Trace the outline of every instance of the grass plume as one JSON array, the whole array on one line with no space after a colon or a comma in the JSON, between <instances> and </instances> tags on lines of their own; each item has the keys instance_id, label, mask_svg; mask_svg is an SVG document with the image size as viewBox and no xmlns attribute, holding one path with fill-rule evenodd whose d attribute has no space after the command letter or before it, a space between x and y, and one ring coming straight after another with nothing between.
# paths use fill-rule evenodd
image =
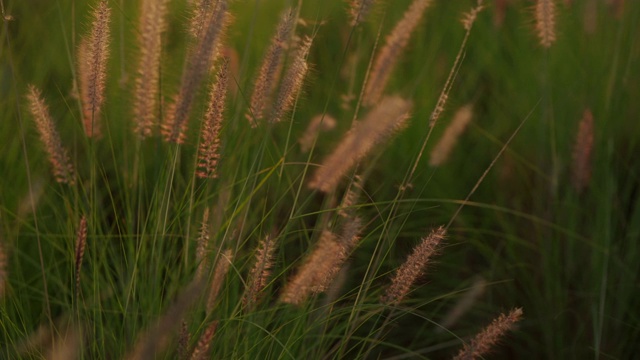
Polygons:
<instances>
[{"instance_id":1,"label":"grass plume","mask_svg":"<svg viewBox=\"0 0 640 360\"><path fill-rule=\"evenodd\" d=\"M67 150L63 146L59 134L55 127L47 106L43 99L39 89L32 85L29 85L27 97L29 104L29 109L34 119L41 141L44 146L53 169L53 175L57 182L72 185L75 183L75 170L71 163Z\"/></svg>"},{"instance_id":2,"label":"grass plume","mask_svg":"<svg viewBox=\"0 0 640 360\"><path fill-rule=\"evenodd\" d=\"M418 246L416 246L412 253L404 263L397 270L392 280L391 284L381 299L384 304L396 305L402 302L409 292L416 280L423 274L430 259L435 253L445 236L446 232L445 227L440 227L431 232L429 236L425 237Z\"/></svg>"},{"instance_id":3,"label":"grass plume","mask_svg":"<svg viewBox=\"0 0 640 360\"><path fill-rule=\"evenodd\" d=\"M268 236L267 236L260 242L256 257L255 264L249 275L249 281L243 300L243 304L247 307L251 307L257 303L260 299L260 295L266 286L271 275L271 271L273 266L275 248L275 240Z\"/></svg>"},{"instance_id":4,"label":"grass plume","mask_svg":"<svg viewBox=\"0 0 640 360\"><path fill-rule=\"evenodd\" d=\"M556 32L555 28L556 24L556 6L553 0L537 0L535 6L535 20L536 24L535 27L540 43L543 47L548 48L556 41Z\"/></svg>"},{"instance_id":5,"label":"grass plume","mask_svg":"<svg viewBox=\"0 0 640 360\"><path fill-rule=\"evenodd\" d=\"M523 312L521 308L515 308L506 315L502 314L472 339L470 343L465 344L458 354L452 359L457 360L463 360L480 359L485 355L491 351L498 342L508 331L512 330L515 324L522 319Z\"/></svg>"},{"instance_id":6,"label":"grass plume","mask_svg":"<svg viewBox=\"0 0 640 360\"><path fill-rule=\"evenodd\" d=\"M86 216L83 215L80 222L77 232L75 250L75 284L76 294L79 294L81 276L80 278L82 264L84 256L87 238L87 221Z\"/></svg>"},{"instance_id":7,"label":"grass plume","mask_svg":"<svg viewBox=\"0 0 640 360\"><path fill-rule=\"evenodd\" d=\"M184 142L186 135L187 123L194 100L203 78L207 75L217 55L218 46L223 33L229 22L226 0L220 0L216 2L215 9L208 17L205 26L196 46L188 54L186 61L186 67L181 79L181 84L178 92L168 109L165 121L162 125L162 133L165 141L180 144Z\"/></svg>"},{"instance_id":8,"label":"grass plume","mask_svg":"<svg viewBox=\"0 0 640 360\"><path fill-rule=\"evenodd\" d=\"M371 110L362 122L357 123L343 138L332 154L327 157L316 171L310 183L309 187L325 192L331 192L337 185L346 172L373 150L374 146L379 144L396 131L403 127L409 117L409 113L413 103L398 96L390 96L382 99L376 107Z\"/></svg>"},{"instance_id":9,"label":"grass plume","mask_svg":"<svg viewBox=\"0 0 640 360\"><path fill-rule=\"evenodd\" d=\"M103 104L105 100L106 77L109 53L110 37L110 31L109 27L110 23L111 11L107 4L107 0L101 0L98 5L94 10L91 30L87 38L81 40L78 55L79 69L80 92L83 111L83 115L85 134L89 137L95 137L100 136L101 130L99 120Z\"/></svg>"},{"instance_id":10,"label":"grass plume","mask_svg":"<svg viewBox=\"0 0 640 360\"><path fill-rule=\"evenodd\" d=\"M272 112L271 122L276 123L282 120L283 115L290 110L293 105L295 100L301 89L308 69L307 58L309 51L313 41L312 37L306 37L296 52L295 56L282 81L279 92L276 98Z\"/></svg>"},{"instance_id":11,"label":"grass plume","mask_svg":"<svg viewBox=\"0 0 640 360\"><path fill-rule=\"evenodd\" d=\"M378 103L383 94L387 84L396 65L400 57L407 45L411 35L415 30L420 22L426 10L431 4L432 0L414 0L390 34L387 36L385 44L378 53L374 60L371 73L365 87L363 99L363 104L367 106L371 106Z\"/></svg>"},{"instance_id":12,"label":"grass plume","mask_svg":"<svg viewBox=\"0 0 640 360\"><path fill-rule=\"evenodd\" d=\"M473 116L473 109L471 105L465 105L456 112L451 122L447 127L441 138L432 151L429 163L432 166L442 166L448 159L459 138L465 130L467 126L470 122Z\"/></svg>"},{"instance_id":13,"label":"grass plume","mask_svg":"<svg viewBox=\"0 0 640 360\"><path fill-rule=\"evenodd\" d=\"M257 126L259 120L264 119L267 103L275 87L282 64L285 49L287 48L295 22L296 15L294 9L288 9L282 15L275 34L272 39L269 47L264 56L257 78L255 82L248 113L246 115L252 126Z\"/></svg>"},{"instance_id":14,"label":"grass plume","mask_svg":"<svg viewBox=\"0 0 640 360\"><path fill-rule=\"evenodd\" d=\"M138 41L140 50L133 98L134 104L133 108L135 121L135 131L140 137L145 138L151 135L158 118L158 105L160 70L160 58L162 50L162 34L165 29L166 5L166 0L142 0L139 22Z\"/></svg>"},{"instance_id":15,"label":"grass plume","mask_svg":"<svg viewBox=\"0 0 640 360\"><path fill-rule=\"evenodd\" d=\"M225 59L222 63L217 75L216 81L212 84L210 92L208 107L203 120L198 156L198 168L196 175L201 178L208 178L212 179L217 177L217 166L220 156L219 152L220 144L220 135L225 107L225 102L228 89L228 61Z\"/></svg>"}]
</instances>

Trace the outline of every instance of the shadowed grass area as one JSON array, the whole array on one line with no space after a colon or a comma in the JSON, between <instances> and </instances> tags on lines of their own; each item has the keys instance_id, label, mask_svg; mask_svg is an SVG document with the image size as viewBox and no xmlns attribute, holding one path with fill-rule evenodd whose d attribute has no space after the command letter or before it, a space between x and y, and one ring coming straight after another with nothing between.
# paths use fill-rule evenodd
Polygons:
<instances>
[{"instance_id":1,"label":"shadowed grass area","mask_svg":"<svg viewBox=\"0 0 640 360\"><path fill-rule=\"evenodd\" d=\"M390 60L376 64L376 57L413 1L379 1L355 27L349 7L368 1L229 1L229 22L209 65L190 59L191 54L210 53L193 34L195 5L202 19L214 18L203 0L167 1L158 69L139 70L141 20L142 1L106 0L112 15L103 109L91 120L100 122L102 137L86 138L83 126L83 93L78 82L78 47L93 25L91 15L99 0L2 1L0 64L0 358L189 358L194 352L208 358L369 358L373 359L452 358L466 345L481 348L472 338L501 315L521 307L522 317L485 358L632 358L640 332L640 208L639 115L640 75L640 7L635 1L487 1L468 32L460 21L478 3L433 0L404 46L395 45ZM197 177L199 144L212 138L201 125L223 56L229 69L227 94L220 128L216 179ZM39 89L76 174L75 185L57 183L27 98L29 84ZM288 10L296 20L291 35L275 43L283 49L282 63L273 65L274 79L268 87L264 120L249 115L255 82L281 17ZM380 301L393 280L404 280L398 270L422 240L441 225L447 232L401 301ZM159 131L184 81L195 84L182 144L164 141ZM135 132L136 77L158 74L151 136L142 140ZM460 131L446 161L430 166L431 153L459 109L472 109L471 120ZM289 110L273 109L281 87L294 82L277 77L295 66L306 69L300 92L292 91ZM390 99L402 101L411 111L404 126L368 118L367 114L389 114ZM337 121L315 135L309 152L297 142L317 114ZM384 78L390 70L381 101L362 102L367 80ZM81 267L77 275L76 233L84 215L87 222L87 240ZM339 168L330 186L310 188L317 170ZM554 3L553 20L539 21L541 3ZM554 32L555 41L540 38L542 25ZM308 53L298 50L308 37L313 40ZM267 237L274 251L258 251ZM268 117L277 112L280 122L271 124ZM592 115L592 126L583 120L588 109Z\"/></svg>"}]
</instances>

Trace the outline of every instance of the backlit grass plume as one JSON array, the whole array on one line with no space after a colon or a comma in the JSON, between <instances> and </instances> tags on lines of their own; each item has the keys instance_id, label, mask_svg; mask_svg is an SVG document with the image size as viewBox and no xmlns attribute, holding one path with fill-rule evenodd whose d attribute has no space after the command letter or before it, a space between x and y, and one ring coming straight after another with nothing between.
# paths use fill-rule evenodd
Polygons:
<instances>
[{"instance_id":1,"label":"backlit grass plume","mask_svg":"<svg viewBox=\"0 0 640 360\"><path fill-rule=\"evenodd\" d=\"M182 75L179 91L168 108L165 120L162 126L162 133L166 142L183 143L186 136L187 123L193 103L204 77L208 74L215 59L220 39L229 21L227 9L227 2L223 0L218 0L214 10L208 15L202 31L195 47L189 51L186 61L186 67Z\"/></svg>"},{"instance_id":2,"label":"backlit grass plume","mask_svg":"<svg viewBox=\"0 0 640 360\"><path fill-rule=\"evenodd\" d=\"M556 32L555 28L556 24L556 6L553 0L537 0L535 7L535 19L536 23L535 27L540 43L543 47L548 48L556 41Z\"/></svg>"},{"instance_id":3,"label":"backlit grass plume","mask_svg":"<svg viewBox=\"0 0 640 360\"><path fill-rule=\"evenodd\" d=\"M287 70L282 82L272 110L271 122L274 123L281 121L285 113L291 109L297 96L301 89L308 69L307 58L309 51L313 41L312 37L305 37L301 45L297 50L291 65Z\"/></svg>"},{"instance_id":4,"label":"backlit grass plume","mask_svg":"<svg viewBox=\"0 0 640 360\"><path fill-rule=\"evenodd\" d=\"M101 130L99 120L105 97L106 80L110 40L110 28L109 30L111 12L105 0L102 0L94 10L91 30L88 36L80 41L78 53L78 69L80 93L83 112L83 120L85 132L88 137L100 136Z\"/></svg>"},{"instance_id":5,"label":"backlit grass plume","mask_svg":"<svg viewBox=\"0 0 640 360\"><path fill-rule=\"evenodd\" d=\"M426 9L431 5L432 0L414 0L401 19L387 37L385 43L376 56L372 66L372 70L367 81L363 98L363 105L370 106L377 104L383 94L392 73L412 34L420 22Z\"/></svg>"},{"instance_id":6,"label":"backlit grass plume","mask_svg":"<svg viewBox=\"0 0 640 360\"><path fill-rule=\"evenodd\" d=\"M162 34L165 28L166 6L166 0L142 0L139 22L138 39L140 52L135 83L133 109L135 120L135 132L142 138L150 136L159 116L158 106L160 61L162 41Z\"/></svg>"},{"instance_id":7,"label":"backlit grass plume","mask_svg":"<svg viewBox=\"0 0 640 360\"><path fill-rule=\"evenodd\" d=\"M389 287L381 298L381 301L386 304L395 305L401 303L406 296L417 279L424 274L425 269L430 259L435 253L445 236L446 232L445 227L440 227L431 232L429 236L425 237L418 246L415 247L412 253L408 258L398 269L395 274Z\"/></svg>"},{"instance_id":8,"label":"backlit grass plume","mask_svg":"<svg viewBox=\"0 0 640 360\"><path fill-rule=\"evenodd\" d=\"M489 325L473 338L470 342L465 344L458 354L452 359L457 360L463 360L482 359L484 355L488 354L508 331L512 330L515 324L522 319L523 312L521 308L515 308L506 315L502 314Z\"/></svg>"},{"instance_id":9,"label":"backlit grass plume","mask_svg":"<svg viewBox=\"0 0 640 360\"><path fill-rule=\"evenodd\" d=\"M82 216L77 232L75 248L75 280L76 294L79 294L80 284L80 276L82 264L84 256L87 239L87 221L86 216Z\"/></svg>"},{"instance_id":10,"label":"backlit grass plume","mask_svg":"<svg viewBox=\"0 0 640 360\"><path fill-rule=\"evenodd\" d=\"M390 96L382 99L377 106L370 111L363 121L357 123L343 138L332 154L327 157L316 171L310 183L309 187L325 192L332 191L349 169L371 152L375 145L381 144L385 139L404 126L409 117L412 106L411 102L398 96Z\"/></svg>"},{"instance_id":11,"label":"backlit grass plume","mask_svg":"<svg viewBox=\"0 0 640 360\"><path fill-rule=\"evenodd\" d=\"M34 119L41 141L44 146L53 169L53 175L57 182L73 185L75 182L75 170L71 163L67 150L63 146L60 138L49 112L48 107L44 101L40 92L34 85L29 85L27 97L29 104L29 109Z\"/></svg>"},{"instance_id":12,"label":"backlit grass plume","mask_svg":"<svg viewBox=\"0 0 640 360\"><path fill-rule=\"evenodd\" d=\"M473 116L473 110L471 105L465 105L456 112L451 122L447 127L441 138L432 151L429 163L432 166L440 166L445 163L448 159L459 138L465 130L467 126L470 122Z\"/></svg>"},{"instance_id":13,"label":"backlit grass plume","mask_svg":"<svg viewBox=\"0 0 640 360\"><path fill-rule=\"evenodd\" d=\"M271 271L273 266L273 260L276 241L269 236L266 236L260 243L256 255L256 261L249 275L249 281L243 300L244 306L251 307L259 301L262 292L266 286L271 275Z\"/></svg>"},{"instance_id":14,"label":"backlit grass plume","mask_svg":"<svg viewBox=\"0 0 640 360\"><path fill-rule=\"evenodd\" d=\"M328 230L323 231L314 250L298 271L288 282L280 298L282 302L296 305L300 305L313 293L320 293L326 291L328 287L336 276L353 248L359 239L358 234L360 230L360 219L355 219L345 232L349 238L340 237Z\"/></svg>"},{"instance_id":15,"label":"backlit grass plume","mask_svg":"<svg viewBox=\"0 0 640 360\"><path fill-rule=\"evenodd\" d=\"M225 59L222 63L217 75L216 81L212 84L209 97L208 107L203 120L198 156L198 165L197 176L201 178L217 178L217 166L220 155L219 153L220 143L220 135L225 107L225 102L228 89L228 61Z\"/></svg>"},{"instance_id":16,"label":"backlit grass plume","mask_svg":"<svg viewBox=\"0 0 640 360\"><path fill-rule=\"evenodd\" d=\"M249 107L249 111L246 115L252 126L256 126L259 120L264 118L268 102L275 88L282 65L285 49L287 48L295 22L296 15L294 9L288 9L283 13L275 34L272 39L269 47L266 52L256 79Z\"/></svg>"}]
</instances>

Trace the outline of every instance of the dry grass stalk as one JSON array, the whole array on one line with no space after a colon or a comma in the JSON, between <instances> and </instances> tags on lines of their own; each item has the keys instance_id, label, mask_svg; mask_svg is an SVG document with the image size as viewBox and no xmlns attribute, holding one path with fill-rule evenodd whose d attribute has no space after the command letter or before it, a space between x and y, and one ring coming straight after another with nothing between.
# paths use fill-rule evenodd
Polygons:
<instances>
[{"instance_id":1,"label":"dry grass stalk","mask_svg":"<svg viewBox=\"0 0 640 360\"><path fill-rule=\"evenodd\" d=\"M213 273L213 277L210 284L209 292L206 310L206 313L209 314L213 311L218 296L222 288L223 283L227 273L230 267L233 256L233 253L231 249L227 249L219 258Z\"/></svg>"},{"instance_id":2,"label":"dry grass stalk","mask_svg":"<svg viewBox=\"0 0 640 360\"><path fill-rule=\"evenodd\" d=\"M205 330L201 336L190 358L192 360L201 360L210 359L211 343L212 341L218 326L218 321L213 321Z\"/></svg>"},{"instance_id":3,"label":"dry grass stalk","mask_svg":"<svg viewBox=\"0 0 640 360\"><path fill-rule=\"evenodd\" d=\"M271 123L276 123L280 121L285 113L293 107L295 100L301 89L308 69L307 58L309 51L313 41L312 37L306 37L296 52L294 58L281 83L279 92L277 96L272 110Z\"/></svg>"},{"instance_id":4,"label":"dry grass stalk","mask_svg":"<svg viewBox=\"0 0 640 360\"><path fill-rule=\"evenodd\" d=\"M215 10L208 16L205 26L196 46L189 53L187 57L185 70L182 76L180 88L178 93L174 98L173 103L169 106L165 120L162 126L162 133L166 142L183 143L186 136L187 123L194 99L202 81L210 69L212 64L215 60L220 39L229 22L229 18L227 10L227 1L223 0L218 0L215 6Z\"/></svg>"},{"instance_id":5,"label":"dry grass stalk","mask_svg":"<svg viewBox=\"0 0 640 360\"><path fill-rule=\"evenodd\" d=\"M465 130L467 126L470 122L473 116L473 107L469 104L459 109L454 116L454 118L446 129L440 140L432 150L429 164L432 166L442 166L448 159L459 138Z\"/></svg>"},{"instance_id":6,"label":"dry grass stalk","mask_svg":"<svg viewBox=\"0 0 640 360\"><path fill-rule=\"evenodd\" d=\"M139 38L140 56L138 64L134 93L134 104L133 108L135 120L135 131L140 137L145 138L150 136L157 121L158 109L159 77L162 40L161 36L165 28L166 6L166 0L143 0L141 4L141 10L139 22Z\"/></svg>"},{"instance_id":7,"label":"dry grass stalk","mask_svg":"<svg viewBox=\"0 0 640 360\"><path fill-rule=\"evenodd\" d=\"M554 0L537 0L535 7L535 13L536 29L540 43L543 47L548 48L555 42L556 38L555 23L556 12Z\"/></svg>"},{"instance_id":8,"label":"dry grass stalk","mask_svg":"<svg viewBox=\"0 0 640 360\"><path fill-rule=\"evenodd\" d=\"M104 95L105 89L107 65L109 53L110 33L109 25L110 23L110 11L106 0L102 0L94 10L93 17L92 28L90 33L87 38L81 40L78 54L79 68L80 92L83 111L84 128L87 136L92 137L100 135L100 126L98 120L105 97Z\"/></svg>"},{"instance_id":9,"label":"dry grass stalk","mask_svg":"<svg viewBox=\"0 0 640 360\"><path fill-rule=\"evenodd\" d=\"M386 37L386 42L374 60L371 73L365 87L363 99L364 106L371 106L377 104L381 97L393 71L412 34L420 22L426 9L431 5L432 0L414 0L390 34Z\"/></svg>"},{"instance_id":10,"label":"dry grass stalk","mask_svg":"<svg viewBox=\"0 0 640 360\"><path fill-rule=\"evenodd\" d=\"M75 182L75 172L70 160L67 150L63 146L61 140L50 115L48 107L44 101L40 92L34 85L29 85L27 97L29 104L29 109L35 121L40 138L46 150L50 162L53 168L53 174L57 182L73 185Z\"/></svg>"},{"instance_id":11,"label":"dry grass stalk","mask_svg":"<svg viewBox=\"0 0 640 360\"><path fill-rule=\"evenodd\" d=\"M364 21L365 18L368 14L376 1L374 0L349 0L350 7L349 8L349 13L351 17L351 26L355 27L360 23Z\"/></svg>"},{"instance_id":12,"label":"dry grass stalk","mask_svg":"<svg viewBox=\"0 0 640 360\"><path fill-rule=\"evenodd\" d=\"M296 305L303 303L311 293L320 293L326 291L339 272L350 253L359 240L359 233L361 229L361 223L360 219L356 218L348 226L341 237L337 237L332 231L324 230L316 247L309 257L301 267L297 274L288 282L281 296L280 301Z\"/></svg>"},{"instance_id":13,"label":"dry grass stalk","mask_svg":"<svg viewBox=\"0 0 640 360\"><path fill-rule=\"evenodd\" d=\"M179 294L174 303L170 305L164 314L140 336L133 349L125 358L132 360L140 360L153 359L157 358L158 354L162 354L169 343L186 311L193 306L196 301L203 290L202 281L194 280Z\"/></svg>"},{"instance_id":14,"label":"dry grass stalk","mask_svg":"<svg viewBox=\"0 0 640 360\"><path fill-rule=\"evenodd\" d=\"M474 337L471 342L465 345L453 359L456 360L463 360L480 359L491 350L506 333L512 329L515 323L521 320L523 313L522 308L516 308L506 315L502 314L481 332Z\"/></svg>"},{"instance_id":15,"label":"dry grass stalk","mask_svg":"<svg viewBox=\"0 0 640 360\"><path fill-rule=\"evenodd\" d=\"M220 144L220 135L225 107L225 103L228 87L228 62L225 58L218 72L216 81L211 87L208 107L203 120L201 139L198 154L198 167L196 175L201 178L208 178L212 179L217 177L217 166L220 156L219 152Z\"/></svg>"},{"instance_id":16,"label":"dry grass stalk","mask_svg":"<svg viewBox=\"0 0 640 360\"><path fill-rule=\"evenodd\" d=\"M572 174L573 186L579 193L584 191L588 186L591 178L592 168L592 157L594 138L594 121L592 113L590 109L586 109L580 122L578 131L576 137L573 154Z\"/></svg>"},{"instance_id":17,"label":"dry grass stalk","mask_svg":"<svg viewBox=\"0 0 640 360\"><path fill-rule=\"evenodd\" d=\"M425 269L431 257L436 251L442 240L444 239L446 232L445 228L441 226L431 232L429 236L425 237L419 245L415 247L412 253L408 258L398 269L390 285L385 294L381 297L381 301L386 304L395 305L400 304L409 292L412 286L419 277L424 274Z\"/></svg>"},{"instance_id":18,"label":"dry grass stalk","mask_svg":"<svg viewBox=\"0 0 640 360\"><path fill-rule=\"evenodd\" d=\"M4 297L6 292L8 280L8 258L6 250L2 240L0 240L0 300Z\"/></svg>"},{"instance_id":19,"label":"dry grass stalk","mask_svg":"<svg viewBox=\"0 0 640 360\"><path fill-rule=\"evenodd\" d=\"M335 128L337 123L335 119L331 115L325 114L321 114L313 117L303 135L298 140L302 152L308 152L314 144L314 141L321 131L329 131Z\"/></svg>"},{"instance_id":20,"label":"dry grass stalk","mask_svg":"<svg viewBox=\"0 0 640 360\"><path fill-rule=\"evenodd\" d=\"M200 231L197 241L196 254L196 261L197 265L196 272L196 279L201 280L204 276L206 265L206 256L210 240L209 227L208 219L210 211L208 207L204 210Z\"/></svg>"},{"instance_id":21,"label":"dry grass stalk","mask_svg":"<svg viewBox=\"0 0 640 360\"><path fill-rule=\"evenodd\" d=\"M86 216L83 215L80 222L77 232L76 242L75 249L75 282L76 294L79 294L80 288L80 277L82 264L85 251L87 236L87 221Z\"/></svg>"},{"instance_id":22,"label":"dry grass stalk","mask_svg":"<svg viewBox=\"0 0 640 360\"><path fill-rule=\"evenodd\" d=\"M273 265L273 261L275 249L275 241L270 236L266 236L260 243L256 256L256 262L249 275L249 282L243 301L244 306L251 308L260 300L260 295L266 286L271 275L271 270Z\"/></svg>"},{"instance_id":23,"label":"dry grass stalk","mask_svg":"<svg viewBox=\"0 0 640 360\"><path fill-rule=\"evenodd\" d=\"M284 52L288 45L295 22L295 13L294 9L288 9L282 16L276 32L266 53L255 83L248 112L246 116L250 122L252 127L257 126L259 120L263 118L269 100L277 82L278 75L282 66Z\"/></svg>"},{"instance_id":24,"label":"dry grass stalk","mask_svg":"<svg viewBox=\"0 0 640 360\"><path fill-rule=\"evenodd\" d=\"M381 143L392 134L402 128L407 122L413 104L409 101L396 96L390 96L382 99L376 107L372 109L363 121L357 123L343 138L332 154L327 157L316 171L309 187L325 192L332 191L349 169L366 156L376 145Z\"/></svg>"}]
</instances>

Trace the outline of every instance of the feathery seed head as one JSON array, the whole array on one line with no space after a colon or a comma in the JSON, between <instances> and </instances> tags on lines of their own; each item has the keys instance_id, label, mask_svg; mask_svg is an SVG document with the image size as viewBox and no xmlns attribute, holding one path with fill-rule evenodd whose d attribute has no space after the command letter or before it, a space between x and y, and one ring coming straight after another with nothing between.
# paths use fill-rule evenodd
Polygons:
<instances>
[{"instance_id":1,"label":"feathery seed head","mask_svg":"<svg viewBox=\"0 0 640 360\"><path fill-rule=\"evenodd\" d=\"M441 226L431 232L429 236L425 237L419 245L415 247L412 253L405 262L398 269L394 277L390 286L380 300L385 304L394 305L399 304L406 296L415 282L424 272L427 264L432 256L438 248L446 233L445 228Z\"/></svg>"},{"instance_id":2,"label":"feathery seed head","mask_svg":"<svg viewBox=\"0 0 640 360\"><path fill-rule=\"evenodd\" d=\"M285 113L293 106L295 99L300 91L308 69L307 58L313 39L310 37L306 37L303 41L296 53L293 62L287 71L281 85L280 90L276 99L272 112L271 122L276 123L280 121Z\"/></svg>"},{"instance_id":3,"label":"feathery seed head","mask_svg":"<svg viewBox=\"0 0 640 360\"><path fill-rule=\"evenodd\" d=\"M208 107L203 121L201 137L198 155L198 168L196 175L201 178L208 178L212 179L217 177L217 166L220 156L219 152L220 144L220 133L222 129L222 124L228 87L228 74L229 68L227 58L222 63L215 82L211 87Z\"/></svg>"},{"instance_id":4,"label":"feathery seed head","mask_svg":"<svg viewBox=\"0 0 640 360\"><path fill-rule=\"evenodd\" d=\"M41 141L44 146L53 169L53 174L57 182L72 185L75 183L75 172L70 160L67 150L63 146L60 138L51 118L48 107L44 101L40 92L35 86L29 84L27 98L29 105L29 109L34 119Z\"/></svg>"},{"instance_id":5,"label":"feathery seed head","mask_svg":"<svg viewBox=\"0 0 640 360\"><path fill-rule=\"evenodd\" d=\"M165 28L166 6L166 0L143 0L141 4L141 12L139 22L139 36L138 40L140 51L134 93L134 104L133 109L135 121L135 131L142 139L150 136L156 123L158 111L159 73L162 41L161 36Z\"/></svg>"},{"instance_id":6,"label":"feathery seed head","mask_svg":"<svg viewBox=\"0 0 640 360\"><path fill-rule=\"evenodd\" d=\"M308 187L325 192L330 192L336 187L341 179L357 162L361 160L373 150L374 146L379 144L395 132L399 131L407 122L412 106L411 102L396 96L390 96L382 99L377 106L370 111L363 121L356 124L343 138L332 154L327 157L316 171Z\"/></svg>"},{"instance_id":7,"label":"feathery seed head","mask_svg":"<svg viewBox=\"0 0 640 360\"><path fill-rule=\"evenodd\" d=\"M87 221L86 216L83 215L80 221L77 233L75 251L75 278L76 294L79 294L80 286L80 273L86 245L87 235Z\"/></svg>"},{"instance_id":8,"label":"feathery seed head","mask_svg":"<svg viewBox=\"0 0 640 360\"><path fill-rule=\"evenodd\" d=\"M93 17L92 28L87 38L81 40L78 52L80 91L81 99L83 110L83 116L85 132L88 137L100 136L100 126L98 121L105 98L104 96L106 79L106 72L109 53L110 35L110 31L109 27L111 12L107 4L106 0L101 0L98 5L94 10Z\"/></svg>"},{"instance_id":9,"label":"feathery seed head","mask_svg":"<svg viewBox=\"0 0 640 360\"><path fill-rule=\"evenodd\" d=\"M193 102L202 81L217 56L220 39L230 20L227 9L227 0L218 0L213 11L207 18L203 30L198 39L197 45L188 53L186 61L186 68L182 76L180 88L172 103L167 110L167 115L162 126L162 135L166 141L180 144L184 142L186 135L187 123Z\"/></svg>"},{"instance_id":10,"label":"feathery seed head","mask_svg":"<svg viewBox=\"0 0 640 360\"><path fill-rule=\"evenodd\" d=\"M548 48L554 43L556 39L555 22L556 12L554 0L537 0L535 8L536 31L537 31L540 43L543 47Z\"/></svg>"},{"instance_id":11,"label":"feathery seed head","mask_svg":"<svg viewBox=\"0 0 640 360\"><path fill-rule=\"evenodd\" d=\"M363 97L363 105L370 106L377 104L382 95L401 54L407 45L411 35L417 27L421 20L426 10L431 4L433 0L414 0L390 34L387 36L385 44L379 52L373 63L372 70L366 84Z\"/></svg>"},{"instance_id":12,"label":"feathery seed head","mask_svg":"<svg viewBox=\"0 0 640 360\"><path fill-rule=\"evenodd\" d=\"M473 110L471 105L465 105L456 112L453 119L445 131L441 139L432 150L429 164L432 166L440 166L445 163L448 159L459 138L465 130L467 126L470 122L473 116Z\"/></svg>"},{"instance_id":13,"label":"feathery seed head","mask_svg":"<svg viewBox=\"0 0 640 360\"><path fill-rule=\"evenodd\" d=\"M512 329L517 322L521 320L523 313L521 308L514 309L506 315L502 314L497 318L488 326L473 338L470 343L466 343L457 355L452 359L457 360L479 359L490 351L505 334Z\"/></svg>"},{"instance_id":14,"label":"feathery seed head","mask_svg":"<svg viewBox=\"0 0 640 360\"><path fill-rule=\"evenodd\" d=\"M283 14L274 36L262 62L257 78L255 82L248 113L245 115L253 127L257 126L259 120L264 117L268 101L276 85L280 71L285 50L290 40L292 31L295 25L296 12L292 9L288 9Z\"/></svg>"},{"instance_id":15,"label":"feathery seed head","mask_svg":"<svg viewBox=\"0 0 640 360\"><path fill-rule=\"evenodd\" d=\"M243 304L248 307L251 307L259 301L261 293L267 285L269 277L271 276L271 270L273 263L273 258L275 250L275 241L270 236L266 236L260 243L256 256L256 261L249 276L249 284L243 300Z\"/></svg>"},{"instance_id":16,"label":"feathery seed head","mask_svg":"<svg viewBox=\"0 0 640 360\"><path fill-rule=\"evenodd\" d=\"M354 27L358 25L359 23L363 22L365 18L368 14L373 6L377 0L349 0L350 7L349 8L349 13L351 17L351 26Z\"/></svg>"},{"instance_id":17,"label":"feathery seed head","mask_svg":"<svg viewBox=\"0 0 640 360\"><path fill-rule=\"evenodd\" d=\"M331 115L325 114L321 114L313 117L303 135L298 140L302 152L308 152L311 148L313 146L314 140L319 134L322 131L328 131L334 129L337 123L335 119Z\"/></svg>"}]
</instances>

